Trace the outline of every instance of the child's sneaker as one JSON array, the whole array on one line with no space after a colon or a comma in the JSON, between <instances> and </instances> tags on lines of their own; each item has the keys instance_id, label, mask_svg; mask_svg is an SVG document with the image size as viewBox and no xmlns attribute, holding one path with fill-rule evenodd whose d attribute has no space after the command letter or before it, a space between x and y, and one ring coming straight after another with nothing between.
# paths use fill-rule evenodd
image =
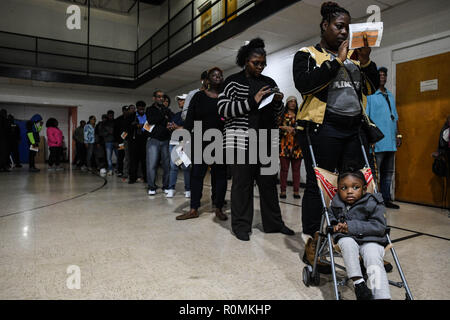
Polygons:
<instances>
[{"instance_id":1,"label":"child's sneaker","mask_svg":"<svg viewBox=\"0 0 450 320\"><path fill-rule=\"evenodd\" d=\"M358 284L355 284L355 293L357 300L372 300L373 298L372 292L371 291L367 286L365 282L362 282Z\"/></svg>"}]
</instances>

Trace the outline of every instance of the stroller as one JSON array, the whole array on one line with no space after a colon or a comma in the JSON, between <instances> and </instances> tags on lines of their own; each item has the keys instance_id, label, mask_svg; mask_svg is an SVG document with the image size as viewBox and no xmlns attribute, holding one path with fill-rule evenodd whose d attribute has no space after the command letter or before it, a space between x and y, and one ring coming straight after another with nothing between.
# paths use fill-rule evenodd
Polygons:
<instances>
[{"instance_id":1,"label":"stroller","mask_svg":"<svg viewBox=\"0 0 450 320\"><path fill-rule=\"evenodd\" d=\"M336 274L336 268L346 271L345 267L335 263L335 257L340 257L340 251L338 246L333 244L332 236L333 228L330 222L329 216L330 212L328 207L332 199L337 192L337 173L332 173L317 166L309 134L309 125L305 127L308 145L312 158L312 162L320 192L321 199L323 207L323 211L319 233L318 242L316 248L315 258L313 266L308 265L304 267L302 276L305 286L319 286L320 280L317 264L318 258L323 263L331 266L331 271L333 280L334 292L336 300L340 300L341 296L337 286L346 286L349 280L347 277L338 280ZM404 287L406 292L406 300L414 300L409 288L396 253L389 236L390 228L386 228L386 233L388 244L385 248L385 251L390 250L401 278L401 282L396 282L389 280L389 284L399 288ZM377 192L376 182L372 174L363 142L360 135L359 136L361 147L365 162L365 167L363 171L368 186L367 191L373 193ZM329 257L329 261L325 258Z\"/></svg>"}]
</instances>

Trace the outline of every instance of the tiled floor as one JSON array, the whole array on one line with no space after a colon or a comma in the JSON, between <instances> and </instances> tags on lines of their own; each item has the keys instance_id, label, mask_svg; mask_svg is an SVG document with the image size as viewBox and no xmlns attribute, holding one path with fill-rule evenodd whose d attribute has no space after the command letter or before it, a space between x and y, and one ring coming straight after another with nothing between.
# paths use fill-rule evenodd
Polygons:
<instances>
[{"instance_id":1,"label":"tiled floor","mask_svg":"<svg viewBox=\"0 0 450 320\"><path fill-rule=\"evenodd\" d=\"M230 221L218 222L211 210L209 180L205 180L202 214L198 219L175 221L176 215L189 209L189 202L180 191L173 199L166 199L162 193L149 197L143 184L128 185L115 176L104 179L89 173L70 171L48 173L45 169L36 174L30 174L24 169L0 175L0 299L287 299L333 299L331 276L322 275L320 287L305 287L302 281L304 243L301 236L301 200L295 200L288 190L288 198L281 203L282 214L287 225L296 231L296 235L291 237L280 234L266 234L262 232L259 214L259 198L255 196L255 210L254 227L250 242L239 241L230 233ZM387 212L389 226L393 226L391 235L394 240L421 232L427 234L395 243L395 247L415 299L450 299L450 281L448 275L450 268L450 224L448 212L435 208L400 203L401 210ZM74 274L66 271L72 264L80 268L80 289L69 289ZM404 299L404 289L391 288L393 299ZM355 299L350 285L341 290L344 299ZM399 277L395 268L388 278L398 281ZM183 187L180 173L179 190ZM394 261L389 253L386 260Z\"/></svg>"}]
</instances>

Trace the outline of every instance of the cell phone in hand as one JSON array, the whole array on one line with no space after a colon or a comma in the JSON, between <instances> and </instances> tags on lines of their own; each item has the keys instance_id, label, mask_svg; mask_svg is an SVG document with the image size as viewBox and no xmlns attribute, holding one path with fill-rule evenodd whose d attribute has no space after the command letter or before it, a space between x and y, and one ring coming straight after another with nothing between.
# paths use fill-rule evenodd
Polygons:
<instances>
[{"instance_id":1,"label":"cell phone in hand","mask_svg":"<svg viewBox=\"0 0 450 320\"><path fill-rule=\"evenodd\" d=\"M280 91L278 87L272 87L274 88L270 88L272 94L273 93L279 93Z\"/></svg>"}]
</instances>

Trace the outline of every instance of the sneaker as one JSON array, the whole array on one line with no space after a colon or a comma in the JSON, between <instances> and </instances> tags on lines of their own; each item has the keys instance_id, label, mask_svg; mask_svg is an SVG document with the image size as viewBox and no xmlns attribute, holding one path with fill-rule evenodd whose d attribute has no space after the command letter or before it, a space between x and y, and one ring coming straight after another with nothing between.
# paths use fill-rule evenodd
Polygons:
<instances>
[{"instance_id":1,"label":"sneaker","mask_svg":"<svg viewBox=\"0 0 450 320\"><path fill-rule=\"evenodd\" d=\"M287 195L286 197L286 193L282 193L284 192L280 193L280 194L279 198L282 199L286 199Z\"/></svg>"},{"instance_id":2,"label":"sneaker","mask_svg":"<svg viewBox=\"0 0 450 320\"><path fill-rule=\"evenodd\" d=\"M150 190L149 188L148 193L148 195L155 195L156 194L156 190Z\"/></svg>"},{"instance_id":3,"label":"sneaker","mask_svg":"<svg viewBox=\"0 0 450 320\"><path fill-rule=\"evenodd\" d=\"M111 170L110 169L107 173L108 176L112 176L113 175L113 171Z\"/></svg>"},{"instance_id":4,"label":"sneaker","mask_svg":"<svg viewBox=\"0 0 450 320\"><path fill-rule=\"evenodd\" d=\"M189 191L185 191L184 195L185 193L185 198L190 198L191 196L191 192Z\"/></svg>"},{"instance_id":5,"label":"sneaker","mask_svg":"<svg viewBox=\"0 0 450 320\"><path fill-rule=\"evenodd\" d=\"M29 172L40 172L40 169L36 168L29 168Z\"/></svg>"},{"instance_id":6,"label":"sneaker","mask_svg":"<svg viewBox=\"0 0 450 320\"><path fill-rule=\"evenodd\" d=\"M65 170L64 167L59 166L58 168L57 166L55 170L58 171L64 171Z\"/></svg>"},{"instance_id":7,"label":"sneaker","mask_svg":"<svg viewBox=\"0 0 450 320\"><path fill-rule=\"evenodd\" d=\"M390 201L386 201L385 203L385 207L395 209L400 209L400 207L392 202Z\"/></svg>"},{"instance_id":8,"label":"sneaker","mask_svg":"<svg viewBox=\"0 0 450 320\"><path fill-rule=\"evenodd\" d=\"M373 296L371 291L367 286L365 282L361 282L363 283L356 284L355 287L355 293L357 300L373 300Z\"/></svg>"},{"instance_id":9,"label":"sneaker","mask_svg":"<svg viewBox=\"0 0 450 320\"><path fill-rule=\"evenodd\" d=\"M392 264L385 260L384 261L384 267L386 272L388 273L392 272L393 268Z\"/></svg>"},{"instance_id":10,"label":"sneaker","mask_svg":"<svg viewBox=\"0 0 450 320\"><path fill-rule=\"evenodd\" d=\"M47 170L50 172L54 172L56 169L54 167L50 167L50 165Z\"/></svg>"},{"instance_id":11,"label":"sneaker","mask_svg":"<svg viewBox=\"0 0 450 320\"><path fill-rule=\"evenodd\" d=\"M107 172L108 171L104 168L100 169L100 172L99 172L102 177L106 176Z\"/></svg>"},{"instance_id":12,"label":"sneaker","mask_svg":"<svg viewBox=\"0 0 450 320\"><path fill-rule=\"evenodd\" d=\"M22 165L21 164L17 164L16 163L15 168L22 168Z\"/></svg>"},{"instance_id":13,"label":"sneaker","mask_svg":"<svg viewBox=\"0 0 450 320\"><path fill-rule=\"evenodd\" d=\"M168 192L166 194L166 198L173 198L175 193L175 190L171 189L172 190L167 190Z\"/></svg>"},{"instance_id":14,"label":"sneaker","mask_svg":"<svg viewBox=\"0 0 450 320\"><path fill-rule=\"evenodd\" d=\"M301 199L301 195L299 194L294 194L294 199Z\"/></svg>"},{"instance_id":15,"label":"sneaker","mask_svg":"<svg viewBox=\"0 0 450 320\"><path fill-rule=\"evenodd\" d=\"M167 194L169 193L170 189L164 189L164 193Z\"/></svg>"}]
</instances>

